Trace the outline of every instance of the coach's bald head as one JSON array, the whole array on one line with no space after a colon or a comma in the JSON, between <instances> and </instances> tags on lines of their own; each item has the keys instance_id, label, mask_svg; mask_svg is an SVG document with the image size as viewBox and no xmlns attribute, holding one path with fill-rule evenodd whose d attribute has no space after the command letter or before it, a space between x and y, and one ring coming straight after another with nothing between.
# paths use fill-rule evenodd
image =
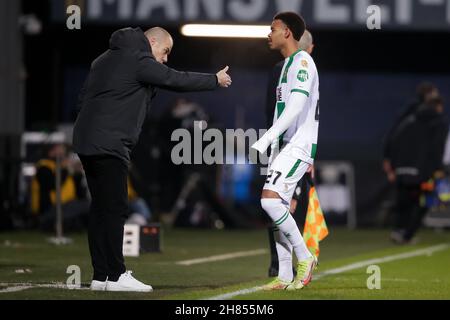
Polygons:
<instances>
[{"instance_id":1,"label":"coach's bald head","mask_svg":"<svg viewBox=\"0 0 450 320\"><path fill-rule=\"evenodd\" d=\"M305 31L299 42L300 44L300 49L304 50L305 51L309 54L311 54L314 48L313 38L311 33L307 30L305 30Z\"/></svg>"},{"instance_id":2,"label":"coach's bald head","mask_svg":"<svg viewBox=\"0 0 450 320\"><path fill-rule=\"evenodd\" d=\"M160 27L155 27L146 31L145 34L151 46L152 53L156 60L161 63L167 63L168 59L168 55L169 55L172 49L173 45L173 40L169 32L164 29Z\"/></svg>"}]
</instances>

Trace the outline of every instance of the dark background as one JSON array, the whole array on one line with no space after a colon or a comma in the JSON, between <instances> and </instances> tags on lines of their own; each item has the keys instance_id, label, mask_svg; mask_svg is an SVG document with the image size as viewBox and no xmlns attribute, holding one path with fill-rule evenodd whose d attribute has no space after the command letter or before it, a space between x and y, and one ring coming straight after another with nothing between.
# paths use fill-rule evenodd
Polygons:
<instances>
[{"instance_id":1,"label":"dark background","mask_svg":"<svg viewBox=\"0 0 450 320\"><path fill-rule=\"evenodd\" d=\"M313 55L320 75L321 116L318 160L331 160L348 161L355 165L358 221L360 225L373 224L377 217L383 199L387 194L387 183L381 169L381 154L383 138L399 113L414 98L415 88L421 81L431 81L437 85L447 102L450 97L450 33L431 31L368 31L317 29L311 28L316 47ZM26 69L26 130L51 130L61 123L73 123L76 116L75 104L78 93L93 59L107 49L110 35L114 30L130 25L83 25L81 30L68 30L64 24L52 22L51 17L50 3L46 1L23 1L23 13L35 13L43 23L43 31L37 35L24 35L24 61ZM268 74L273 65L281 59L278 53L269 51L265 40L252 40L189 38L180 35L178 26L162 24L173 36L175 45L167 65L182 70L216 72L228 64L233 78L232 89L209 93L182 95L198 103L224 128L264 128L265 124L265 102ZM179 94L160 91L153 104L151 123L157 124L159 118ZM143 29L153 26L150 20L146 25L138 25ZM144 142L147 147L152 144L152 140Z\"/></svg>"}]
</instances>

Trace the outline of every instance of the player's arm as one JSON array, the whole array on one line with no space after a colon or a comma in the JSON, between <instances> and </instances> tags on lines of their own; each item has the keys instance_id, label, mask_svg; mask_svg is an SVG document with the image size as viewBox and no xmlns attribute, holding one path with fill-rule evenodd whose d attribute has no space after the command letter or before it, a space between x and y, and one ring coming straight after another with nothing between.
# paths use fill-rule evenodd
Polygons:
<instances>
[{"instance_id":1,"label":"player's arm","mask_svg":"<svg viewBox=\"0 0 450 320\"><path fill-rule=\"evenodd\" d=\"M270 167L273 161L279 153L279 149L280 145L279 139L275 139L272 143L271 146L271 150L270 155L268 161L268 166Z\"/></svg>"},{"instance_id":2,"label":"player's arm","mask_svg":"<svg viewBox=\"0 0 450 320\"><path fill-rule=\"evenodd\" d=\"M260 140L259 140L251 147L263 154L271 144L276 140L293 124L297 117L302 112L309 97L312 86L313 79L310 77L308 67L307 66L299 68L292 76L296 77L293 79L287 104L285 109L282 114L273 125Z\"/></svg>"},{"instance_id":3,"label":"player's arm","mask_svg":"<svg viewBox=\"0 0 450 320\"><path fill-rule=\"evenodd\" d=\"M283 113L261 139L260 139L251 147L257 150L261 153L264 153L270 145L284 133L293 123L296 119L299 114L303 111L305 105L308 98L305 94L297 92L292 92L289 97L288 103Z\"/></svg>"}]
</instances>

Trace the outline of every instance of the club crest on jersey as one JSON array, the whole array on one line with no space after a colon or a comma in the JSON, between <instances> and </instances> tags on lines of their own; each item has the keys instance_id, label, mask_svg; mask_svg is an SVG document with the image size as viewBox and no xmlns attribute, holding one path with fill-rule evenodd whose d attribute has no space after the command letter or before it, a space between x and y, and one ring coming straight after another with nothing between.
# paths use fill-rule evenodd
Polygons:
<instances>
[{"instance_id":1,"label":"club crest on jersey","mask_svg":"<svg viewBox=\"0 0 450 320\"><path fill-rule=\"evenodd\" d=\"M308 74L307 70L300 70L297 76L297 79L302 82L306 82L309 78L309 74Z\"/></svg>"}]
</instances>

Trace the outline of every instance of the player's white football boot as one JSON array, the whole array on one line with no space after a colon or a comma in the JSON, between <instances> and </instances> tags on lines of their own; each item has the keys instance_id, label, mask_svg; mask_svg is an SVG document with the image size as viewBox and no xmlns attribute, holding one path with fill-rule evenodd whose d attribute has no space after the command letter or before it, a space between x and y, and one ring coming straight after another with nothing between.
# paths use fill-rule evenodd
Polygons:
<instances>
[{"instance_id":1,"label":"player's white football boot","mask_svg":"<svg viewBox=\"0 0 450 320\"><path fill-rule=\"evenodd\" d=\"M297 275L295 278L293 283L289 285L286 289L289 290L297 290L301 289L305 287L311 282L312 278L312 274L314 270L315 270L318 263L317 257L313 256L311 258L301 261L298 262L297 267Z\"/></svg>"},{"instance_id":2,"label":"player's white football boot","mask_svg":"<svg viewBox=\"0 0 450 320\"><path fill-rule=\"evenodd\" d=\"M122 274L116 282L112 281L107 281L106 287L106 291L116 291L137 292L152 292L153 290L152 286L144 284L136 279L131 275L133 271L127 271Z\"/></svg>"},{"instance_id":3,"label":"player's white football boot","mask_svg":"<svg viewBox=\"0 0 450 320\"><path fill-rule=\"evenodd\" d=\"M90 290L95 291L105 291L106 287L106 285L107 281L102 281L92 280L90 287Z\"/></svg>"},{"instance_id":4,"label":"player's white football boot","mask_svg":"<svg viewBox=\"0 0 450 320\"><path fill-rule=\"evenodd\" d=\"M284 290L293 282L290 282L284 281L277 277L278 278L276 278L268 284L264 285L262 288L262 290L267 291L280 290Z\"/></svg>"}]
</instances>

